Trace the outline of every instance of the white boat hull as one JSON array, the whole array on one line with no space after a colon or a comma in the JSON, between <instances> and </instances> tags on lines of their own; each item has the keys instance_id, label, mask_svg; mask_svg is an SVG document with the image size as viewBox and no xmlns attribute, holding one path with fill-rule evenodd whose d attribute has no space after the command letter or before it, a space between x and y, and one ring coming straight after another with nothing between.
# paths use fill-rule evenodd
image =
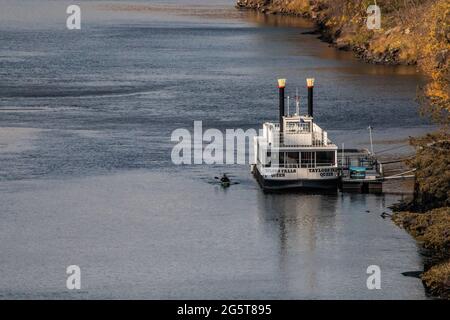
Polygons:
<instances>
[{"instance_id":1,"label":"white boat hull","mask_svg":"<svg viewBox=\"0 0 450 320\"><path fill-rule=\"evenodd\" d=\"M316 190L330 190L337 189L339 176L337 168L305 169L307 168L285 169L277 169L276 171L270 170L277 173L269 173L266 168L262 174L256 165L253 168L253 173L261 187L265 190L282 190L293 189Z\"/></svg>"}]
</instances>

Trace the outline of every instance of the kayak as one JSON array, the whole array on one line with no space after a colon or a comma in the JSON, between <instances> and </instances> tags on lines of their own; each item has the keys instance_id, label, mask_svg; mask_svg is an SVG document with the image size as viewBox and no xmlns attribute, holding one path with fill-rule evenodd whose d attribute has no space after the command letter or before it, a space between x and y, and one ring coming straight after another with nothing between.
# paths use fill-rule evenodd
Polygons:
<instances>
[{"instance_id":1,"label":"kayak","mask_svg":"<svg viewBox=\"0 0 450 320\"><path fill-rule=\"evenodd\" d=\"M231 185L230 181L221 181L222 188L223 187L229 187Z\"/></svg>"}]
</instances>

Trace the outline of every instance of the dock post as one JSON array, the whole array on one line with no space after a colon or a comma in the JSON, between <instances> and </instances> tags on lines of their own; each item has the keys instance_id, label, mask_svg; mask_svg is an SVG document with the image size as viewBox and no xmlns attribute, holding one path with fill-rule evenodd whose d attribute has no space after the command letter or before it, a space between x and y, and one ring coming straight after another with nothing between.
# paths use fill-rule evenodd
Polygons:
<instances>
[{"instance_id":1,"label":"dock post","mask_svg":"<svg viewBox=\"0 0 450 320\"><path fill-rule=\"evenodd\" d=\"M371 153L373 155L374 155L373 146L372 131L373 128L370 126L368 127L370 139Z\"/></svg>"}]
</instances>

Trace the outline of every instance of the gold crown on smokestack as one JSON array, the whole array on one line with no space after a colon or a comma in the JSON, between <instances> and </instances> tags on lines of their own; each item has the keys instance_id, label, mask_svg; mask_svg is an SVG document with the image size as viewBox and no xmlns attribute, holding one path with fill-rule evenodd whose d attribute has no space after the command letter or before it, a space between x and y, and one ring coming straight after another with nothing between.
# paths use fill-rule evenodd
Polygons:
<instances>
[{"instance_id":1,"label":"gold crown on smokestack","mask_svg":"<svg viewBox=\"0 0 450 320\"><path fill-rule=\"evenodd\" d=\"M308 88L309 87L313 87L314 86L314 82L316 80L313 78L307 78L306 80Z\"/></svg>"},{"instance_id":2,"label":"gold crown on smokestack","mask_svg":"<svg viewBox=\"0 0 450 320\"><path fill-rule=\"evenodd\" d=\"M286 83L286 79L278 79L278 87L281 88L285 88Z\"/></svg>"}]
</instances>

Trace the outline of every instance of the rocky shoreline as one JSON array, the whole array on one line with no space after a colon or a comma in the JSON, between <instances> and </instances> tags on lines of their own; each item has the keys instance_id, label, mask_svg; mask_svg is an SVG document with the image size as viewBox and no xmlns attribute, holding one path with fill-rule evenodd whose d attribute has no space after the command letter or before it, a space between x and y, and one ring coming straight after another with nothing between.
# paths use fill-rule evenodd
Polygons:
<instances>
[{"instance_id":1,"label":"rocky shoreline","mask_svg":"<svg viewBox=\"0 0 450 320\"><path fill-rule=\"evenodd\" d=\"M448 133L442 129L440 133L429 134L422 138L411 139L410 143L416 147L416 156L407 163L415 170L414 195L412 201L401 202L391 207L394 212L392 219L399 227L404 228L411 236L415 238L423 250L424 264L424 271L420 276L427 292L434 296L450 300L450 176L444 173L450 172L450 139Z\"/></svg>"}]
</instances>

